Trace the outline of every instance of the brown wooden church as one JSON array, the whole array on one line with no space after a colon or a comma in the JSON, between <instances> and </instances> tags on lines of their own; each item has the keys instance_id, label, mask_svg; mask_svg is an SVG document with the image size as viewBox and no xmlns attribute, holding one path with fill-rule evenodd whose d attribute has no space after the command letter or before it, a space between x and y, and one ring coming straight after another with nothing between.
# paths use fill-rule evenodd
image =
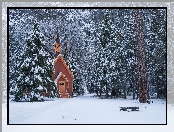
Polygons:
<instances>
[{"instance_id":1,"label":"brown wooden church","mask_svg":"<svg viewBox=\"0 0 174 132\"><path fill-rule=\"evenodd\" d=\"M61 98L67 98L72 96L73 90L73 79L74 77L72 73L68 67L64 59L63 60L63 56L60 53L60 47L61 43L60 45L59 33L57 33L54 45L54 64L55 72L52 77L52 78L56 84L57 86L57 91Z\"/></svg>"}]
</instances>

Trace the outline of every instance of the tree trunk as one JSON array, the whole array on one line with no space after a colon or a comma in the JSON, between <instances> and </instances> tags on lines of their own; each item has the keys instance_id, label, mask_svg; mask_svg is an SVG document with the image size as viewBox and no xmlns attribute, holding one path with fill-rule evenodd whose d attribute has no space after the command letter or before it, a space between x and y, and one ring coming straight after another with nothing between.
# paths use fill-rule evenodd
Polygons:
<instances>
[{"instance_id":1,"label":"tree trunk","mask_svg":"<svg viewBox=\"0 0 174 132\"><path fill-rule=\"evenodd\" d=\"M135 88L136 90L135 86L136 88L135 82L136 84L135 78L135 74L133 77L133 90L132 88L133 94L133 101L135 98Z\"/></svg>"},{"instance_id":2,"label":"tree trunk","mask_svg":"<svg viewBox=\"0 0 174 132\"><path fill-rule=\"evenodd\" d=\"M147 74L145 60L146 62L145 49L144 33L143 28L143 13L141 9L135 9L134 17L135 19L135 29L136 45L137 62L138 70L138 81L139 97L139 102L142 103L146 103L147 101L148 96L146 95L148 94L147 91L148 87L147 86Z\"/></svg>"},{"instance_id":3,"label":"tree trunk","mask_svg":"<svg viewBox=\"0 0 174 132\"><path fill-rule=\"evenodd\" d=\"M106 87L106 98L108 98L108 89Z\"/></svg>"},{"instance_id":4,"label":"tree trunk","mask_svg":"<svg viewBox=\"0 0 174 132\"><path fill-rule=\"evenodd\" d=\"M126 91L126 81L123 81L123 85L124 95L124 99L127 99L126 94L127 96Z\"/></svg>"},{"instance_id":5,"label":"tree trunk","mask_svg":"<svg viewBox=\"0 0 174 132\"><path fill-rule=\"evenodd\" d=\"M133 101L135 98L135 91L133 87Z\"/></svg>"},{"instance_id":6,"label":"tree trunk","mask_svg":"<svg viewBox=\"0 0 174 132\"><path fill-rule=\"evenodd\" d=\"M116 92L116 98L118 98L119 90L117 87Z\"/></svg>"},{"instance_id":7,"label":"tree trunk","mask_svg":"<svg viewBox=\"0 0 174 132\"><path fill-rule=\"evenodd\" d=\"M156 78L156 82L157 86L156 84L157 88L157 99L161 98L160 97L159 84L159 78L158 77L159 75L157 70Z\"/></svg>"}]
</instances>

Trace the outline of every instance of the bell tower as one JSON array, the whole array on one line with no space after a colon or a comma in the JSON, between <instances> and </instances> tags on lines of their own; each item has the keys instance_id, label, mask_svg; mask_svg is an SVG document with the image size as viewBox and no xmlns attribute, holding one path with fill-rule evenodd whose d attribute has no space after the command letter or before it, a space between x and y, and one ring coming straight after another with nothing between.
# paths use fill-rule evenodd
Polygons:
<instances>
[{"instance_id":1,"label":"bell tower","mask_svg":"<svg viewBox=\"0 0 174 132\"><path fill-rule=\"evenodd\" d=\"M53 45L54 45L54 58L57 58L60 53L60 41L59 37L58 26L57 27L57 32L55 42Z\"/></svg>"}]
</instances>

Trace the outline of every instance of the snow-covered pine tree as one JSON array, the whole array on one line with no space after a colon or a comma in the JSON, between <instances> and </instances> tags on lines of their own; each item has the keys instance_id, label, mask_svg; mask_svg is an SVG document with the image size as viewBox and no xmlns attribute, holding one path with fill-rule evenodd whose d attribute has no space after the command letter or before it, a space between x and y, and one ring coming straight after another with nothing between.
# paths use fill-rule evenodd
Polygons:
<instances>
[{"instance_id":1,"label":"snow-covered pine tree","mask_svg":"<svg viewBox=\"0 0 174 132\"><path fill-rule=\"evenodd\" d=\"M18 62L20 58L20 54L23 49L24 45L25 47L25 42L23 40L25 36L25 31L26 33L29 27L30 29L30 25L28 25L27 24L29 23L30 17L27 13L27 15L23 15L26 10L14 9L10 9L9 12L9 88L10 94L16 93L15 92L16 88L17 74L18 70L19 72L19 68L17 66ZM25 25L26 25L28 26L22 26Z\"/></svg>"},{"instance_id":2,"label":"snow-covered pine tree","mask_svg":"<svg viewBox=\"0 0 174 132\"><path fill-rule=\"evenodd\" d=\"M77 11L75 10L71 10L66 16L66 17L68 20L64 23L67 25L62 28L63 32L62 37L62 41L64 42L64 46L62 52L63 50L63 54L69 67L72 71L74 76L73 83L73 88L74 88L73 92L75 93L79 93L80 89L80 74L81 70L79 66L80 62L80 54L78 53L82 52L80 50L81 39L80 36L81 36L79 28L80 28L78 24L78 19L76 17L78 16L71 15L75 13L76 15Z\"/></svg>"},{"instance_id":3,"label":"snow-covered pine tree","mask_svg":"<svg viewBox=\"0 0 174 132\"><path fill-rule=\"evenodd\" d=\"M164 9L151 9L147 10L144 10L146 26L146 30L145 34L147 46L147 56L146 54L147 63L149 87L149 91L151 95L155 92L157 93L157 98L166 97L166 90L167 92L166 83L166 39L166 10Z\"/></svg>"},{"instance_id":4,"label":"snow-covered pine tree","mask_svg":"<svg viewBox=\"0 0 174 132\"><path fill-rule=\"evenodd\" d=\"M51 79L52 75L54 71L53 62L50 55L45 49L44 37L43 36L39 29L38 23L37 22L34 26L33 30L31 30L28 34L28 38L26 38L26 45L25 49L22 54L22 58L21 62L18 66L20 69L19 75L17 81L18 90L16 95L15 98L16 101L20 100L23 96L23 93L30 93L31 95L30 97L32 101L33 100L34 96L37 101L39 96L40 97L42 90L44 90L46 87L48 91L53 91L54 94L56 87L54 83Z\"/></svg>"},{"instance_id":5,"label":"snow-covered pine tree","mask_svg":"<svg viewBox=\"0 0 174 132\"><path fill-rule=\"evenodd\" d=\"M17 78L15 77L17 77L16 74L18 70L17 64L18 58L17 53L19 53L20 49L18 46L17 40L16 43L14 38L13 37L15 36L9 35L9 89L10 87L9 92L10 92L9 94L13 95L15 93L16 81ZM19 48L16 48L17 47Z\"/></svg>"},{"instance_id":6,"label":"snow-covered pine tree","mask_svg":"<svg viewBox=\"0 0 174 132\"><path fill-rule=\"evenodd\" d=\"M112 26L113 26L111 21L110 14L110 10L105 10L103 16L104 14L104 19L105 20L101 21L100 26L101 26L99 36L99 45L100 50L99 51L100 63L99 72L100 80L99 80L101 92L106 94L106 99L108 96L108 92L110 91L111 87L111 77L108 75L110 74L109 69L109 63L111 60L111 53L110 49L111 43L113 37Z\"/></svg>"},{"instance_id":7,"label":"snow-covered pine tree","mask_svg":"<svg viewBox=\"0 0 174 132\"><path fill-rule=\"evenodd\" d=\"M134 39L133 26L134 22L133 24L132 12L133 10L128 9L124 9L123 12L123 27L125 28L121 28L122 32L122 43L123 51L121 55L122 55L123 61L123 65L122 70L124 71L125 77L124 75L123 80L126 80L121 84L123 84L124 98L126 98L128 92L134 92L135 94L135 89L133 88L127 87L129 84L129 87L131 82L134 83L133 78L133 76L137 73L136 70L135 53L135 46ZM133 98L135 98L134 96Z\"/></svg>"}]
</instances>

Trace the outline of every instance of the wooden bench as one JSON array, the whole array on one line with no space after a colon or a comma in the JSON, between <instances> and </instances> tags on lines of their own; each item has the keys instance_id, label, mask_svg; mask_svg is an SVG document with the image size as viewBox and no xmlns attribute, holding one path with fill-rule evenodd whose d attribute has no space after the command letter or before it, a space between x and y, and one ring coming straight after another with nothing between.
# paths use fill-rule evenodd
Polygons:
<instances>
[{"instance_id":1,"label":"wooden bench","mask_svg":"<svg viewBox=\"0 0 174 132\"><path fill-rule=\"evenodd\" d=\"M120 111L123 110L123 111L127 111L127 109L131 109L131 111L139 111L139 107L120 107Z\"/></svg>"}]
</instances>

